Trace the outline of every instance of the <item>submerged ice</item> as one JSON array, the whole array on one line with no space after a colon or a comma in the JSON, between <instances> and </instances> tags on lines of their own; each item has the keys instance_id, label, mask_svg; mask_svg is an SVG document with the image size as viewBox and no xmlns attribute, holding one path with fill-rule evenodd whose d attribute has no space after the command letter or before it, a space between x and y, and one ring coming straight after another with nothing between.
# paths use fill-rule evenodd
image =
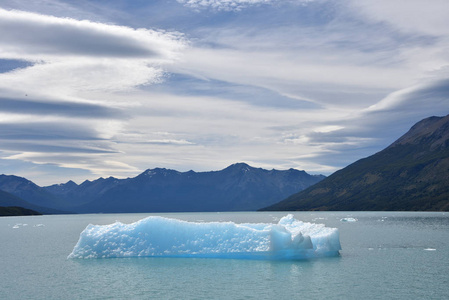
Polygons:
<instances>
[{"instance_id":1,"label":"submerged ice","mask_svg":"<svg viewBox=\"0 0 449 300\"><path fill-rule=\"evenodd\" d=\"M305 259L338 255L341 249L338 228L328 228L321 224L308 223L297 220L291 215L286 215L277 224L261 223L250 223L238 224L231 222L212 222L208 223L190 222L154 216L146 218L131 224L124 224L119 222L109 225L88 225L82 233L69 258L98 258L159 256L164 257L206 257L229 258L266 259Z\"/></svg>"}]
</instances>

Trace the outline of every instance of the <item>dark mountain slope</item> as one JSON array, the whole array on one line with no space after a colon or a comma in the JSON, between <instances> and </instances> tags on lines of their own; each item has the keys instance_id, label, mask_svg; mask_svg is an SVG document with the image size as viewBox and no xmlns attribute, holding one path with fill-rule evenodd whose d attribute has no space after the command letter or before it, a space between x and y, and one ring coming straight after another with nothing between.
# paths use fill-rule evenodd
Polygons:
<instances>
[{"instance_id":1,"label":"dark mountain slope","mask_svg":"<svg viewBox=\"0 0 449 300\"><path fill-rule=\"evenodd\" d=\"M25 207L31 205L33 204L31 204L22 199L7 192L0 190L0 206L20 206Z\"/></svg>"},{"instance_id":2,"label":"dark mountain slope","mask_svg":"<svg viewBox=\"0 0 449 300\"><path fill-rule=\"evenodd\" d=\"M34 205L22 199L7 192L0 190L0 207L21 207L21 208L40 212L45 213L58 213L53 209ZM4 210L4 215L13 215L13 213L22 213L26 214L31 213L26 211L15 208L16 209L12 209Z\"/></svg>"},{"instance_id":3,"label":"dark mountain slope","mask_svg":"<svg viewBox=\"0 0 449 300\"><path fill-rule=\"evenodd\" d=\"M268 207L262 210L377 210L430 211L449 211L449 116L444 117L430 117L419 122L415 125L403 136L387 148L369 157L358 161L341 170L336 172L322 181L274 205Z\"/></svg>"}]
</instances>

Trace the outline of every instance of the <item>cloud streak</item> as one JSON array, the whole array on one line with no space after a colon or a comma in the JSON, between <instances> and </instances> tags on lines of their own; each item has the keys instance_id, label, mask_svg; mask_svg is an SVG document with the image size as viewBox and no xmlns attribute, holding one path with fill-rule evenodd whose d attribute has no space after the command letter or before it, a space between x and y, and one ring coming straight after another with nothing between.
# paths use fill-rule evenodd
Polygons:
<instances>
[{"instance_id":1,"label":"cloud streak","mask_svg":"<svg viewBox=\"0 0 449 300\"><path fill-rule=\"evenodd\" d=\"M285 2L304 4L315 0L177 0L178 2L183 4L190 8L197 9L202 9L209 8L218 10L231 11L238 11L244 9L248 7L260 5L268 5L279 4Z\"/></svg>"},{"instance_id":2,"label":"cloud streak","mask_svg":"<svg viewBox=\"0 0 449 300\"><path fill-rule=\"evenodd\" d=\"M185 40L182 35L176 32L168 32L145 29L135 29L128 27L98 23L90 21L56 17L20 11L0 9L0 58L22 60L36 62L32 66L11 72L1 74L0 78L3 86L12 89L23 90L27 88L35 90L41 87L47 88L51 94L60 93L68 95L81 90L110 90L115 91L158 82L164 73L163 66L176 60L186 45Z\"/></svg>"},{"instance_id":3,"label":"cloud streak","mask_svg":"<svg viewBox=\"0 0 449 300\"><path fill-rule=\"evenodd\" d=\"M43 115L47 116L49 115L70 117L73 118L92 118L121 119L126 116L122 110L95 104L72 102L68 101L64 102L36 100L15 98L6 98L0 97L0 113L10 113L32 115L37 115L35 116Z\"/></svg>"},{"instance_id":4,"label":"cloud streak","mask_svg":"<svg viewBox=\"0 0 449 300\"><path fill-rule=\"evenodd\" d=\"M1 50L0 55L7 58L21 58L41 60L47 58L79 56L121 58L125 57L132 58L144 58L154 62L175 59L183 45L182 36L175 32L165 32L146 29L133 29L128 27L104 24L83 20L78 20L67 18L61 18L19 11L11 11L0 9L0 36Z\"/></svg>"}]
</instances>

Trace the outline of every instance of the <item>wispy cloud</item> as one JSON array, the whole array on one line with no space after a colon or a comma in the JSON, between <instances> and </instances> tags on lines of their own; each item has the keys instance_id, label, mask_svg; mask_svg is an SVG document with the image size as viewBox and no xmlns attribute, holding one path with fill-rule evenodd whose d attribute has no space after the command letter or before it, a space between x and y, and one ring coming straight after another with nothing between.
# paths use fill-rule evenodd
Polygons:
<instances>
[{"instance_id":1,"label":"wispy cloud","mask_svg":"<svg viewBox=\"0 0 449 300\"><path fill-rule=\"evenodd\" d=\"M144 29L135 29L123 26L111 25L82 20L69 19L18 11L8 11L0 8L0 57L4 59L16 59L32 61L36 63L32 66L9 73L1 73L2 86L14 89L23 90L27 87L31 90L36 90L40 87L44 87L53 93L62 91L66 93L83 90L120 90L159 81L163 73L163 65L172 62L178 58L181 49L185 48L185 41L181 34L174 32L167 32Z\"/></svg>"},{"instance_id":2,"label":"wispy cloud","mask_svg":"<svg viewBox=\"0 0 449 300\"><path fill-rule=\"evenodd\" d=\"M195 9L208 8L219 10L230 11L236 11L252 6L260 5L265 4L278 4L284 2L303 3L307 3L315 0L176 0L179 2L187 6Z\"/></svg>"},{"instance_id":3,"label":"wispy cloud","mask_svg":"<svg viewBox=\"0 0 449 300\"><path fill-rule=\"evenodd\" d=\"M362 1L354 0L350 0L352 9L356 10L373 21L384 22L391 25L398 30L402 30L411 33L427 34L441 36L446 36L449 31L449 21L447 17L449 13L449 3L444 0L434 0L425 3L419 0L398 0L394 1L384 0L366 0Z\"/></svg>"},{"instance_id":4,"label":"wispy cloud","mask_svg":"<svg viewBox=\"0 0 449 300\"><path fill-rule=\"evenodd\" d=\"M403 119L414 119L419 120L428 116L443 114L443 115L448 112L449 102L449 75L448 78L421 83L411 87L394 92L389 95L376 104L371 106L362 112L367 116L380 116L378 115L389 116L393 120L400 121Z\"/></svg>"},{"instance_id":5,"label":"wispy cloud","mask_svg":"<svg viewBox=\"0 0 449 300\"><path fill-rule=\"evenodd\" d=\"M11 113L31 115L49 115L62 116L74 118L87 118L92 117L101 119L104 118L123 118L125 115L123 111L116 108L109 107L102 105L90 103L85 103L66 101L65 102L44 100L42 99L32 100L31 97L26 96L22 98L4 98L0 97L0 113Z\"/></svg>"},{"instance_id":6,"label":"wispy cloud","mask_svg":"<svg viewBox=\"0 0 449 300\"><path fill-rule=\"evenodd\" d=\"M180 49L184 46L182 37L179 33L158 31L147 29L135 29L127 27L93 22L85 20L78 20L67 18L61 18L20 11L0 9L0 18L1 50L0 55L6 58L32 59L41 60L65 57L84 57L121 58L125 57L144 58L149 61L162 62L176 58Z\"/></svg>"}]
</instances>

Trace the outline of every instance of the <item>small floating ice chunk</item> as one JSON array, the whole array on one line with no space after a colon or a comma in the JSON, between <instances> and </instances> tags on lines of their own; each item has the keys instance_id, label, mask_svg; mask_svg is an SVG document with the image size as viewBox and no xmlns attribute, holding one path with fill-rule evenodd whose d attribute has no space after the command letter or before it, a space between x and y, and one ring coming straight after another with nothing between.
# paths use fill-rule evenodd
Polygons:
<instances>
[{"instance_id":1,"label":"small floating ice chunk","mask_svg":"<svg viewBox=\"0 0 449 300\"><path fill-rule=\"evenodd\" d=\"M427 248L423 250L427 251L436 251L436 249L434 248Z\"/></svg>"},{"instance_id":2,"label":"small floating ice chunk","mask_svg":"<svg viewBox=\"0 0 449 300\"><path fill-rule=\"evenodd\" d=\"M250 223L238 224L231 222L213 222L207 223L191 222L152 216L131 224L123 224L119 222L109 225L88 225L82 233L69 258L99 258L160 256L171 257L205 257L228 258L263 259L305 259L339 255L341 249L338 229L325 227L324 224L313 224L296 220L291 214L282 218L277 224L263 223Z\"/></svg>"},{"instance_id":3,"label":"small floating ice chunk","mask_svg":"<svg viewBox=\"0 0 449 300\"><path fill-rule=\"evenodd\" d=\"M17 229L21 227L25 227L29 225L28 224L22 223L17 223L11 228L16 229Z\"/></svg>"},{"instance_id":4,"label":"small floating ice chunk","mask_svg":"<svg viewBox=\"0 0 449 300\"><path fill-rule=\"evenodd\" d=\"M359 220L356 218L351 217L348 217L340 219L341 222L356 222Z\"/></svg>"}]
</instances>

